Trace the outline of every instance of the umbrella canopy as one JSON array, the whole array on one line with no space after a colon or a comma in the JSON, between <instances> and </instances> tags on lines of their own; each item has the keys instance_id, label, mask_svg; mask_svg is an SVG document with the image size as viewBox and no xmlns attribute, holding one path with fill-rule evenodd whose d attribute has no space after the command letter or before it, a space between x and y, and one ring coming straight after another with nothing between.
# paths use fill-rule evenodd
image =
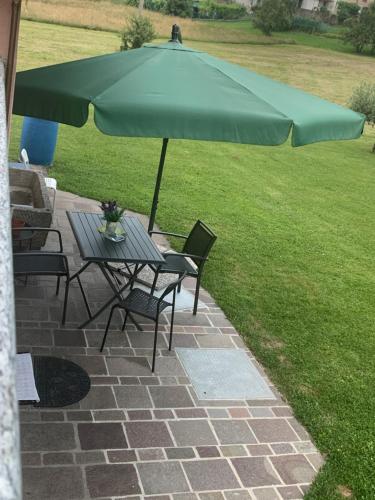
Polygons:
<instances>
[{"instance_id":1,"label":"umbrella canopy","mask_svg":"<svg viewBox=\"0 0 375 500\"><path fill-rule=\"evenodd\" d=\"M154 137L222 141L266 145L278 145L286 141L292 130L292 146L299 146L319 141L353 139L361 135L365 117L352 111L238 66L173 41L162 45L148 45L143 48L80 60L17 73L13 113L46 119L80 127L87 121L89 104L94 105L96 126L105 134L120 136Z\"/></svg>"},{"instance_id":2,"label":"umbrella canopy","mask_svg":"<svg viewBox=\"0 0 375 500\"><path fill-rule=\"evenodd\" d=\"M149 230L153 229L166 152L169 138L221 141L265 145L278 145L286 141L291 133L292 146L299 146L320 141L355 139L361 135L365 121L364 116L345 108L255 73L244 68L182 45L177 38L178 28L175 24L172 33L172 41L161 45L150 44L138 49L90 58L17 73L13 113L44 119L80 127L87 122L90 103L94 108L94 120L99 130L106 134L116 136L153 137L163 138L163 142L150 217Z\"/></svg>"}]
</instances>

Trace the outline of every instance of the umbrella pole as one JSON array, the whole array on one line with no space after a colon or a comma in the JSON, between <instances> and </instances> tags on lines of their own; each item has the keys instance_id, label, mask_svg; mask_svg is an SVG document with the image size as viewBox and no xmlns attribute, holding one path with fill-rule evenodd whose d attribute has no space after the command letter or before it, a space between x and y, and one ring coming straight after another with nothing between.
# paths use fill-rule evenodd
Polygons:
<instances>
[{"instance_id":1,"label":"umbrella pole","mask_svg":"<svg viewBox=\"0 0 375 500\"><path fill-rule=\"evenodd\" d=\"M169 139L164 137L161 152L159 164L154 193L148 229L148 232L152 231L154 226L156 215L159 194L163 171L166 153Z\"/></svg>"}]
</instances>

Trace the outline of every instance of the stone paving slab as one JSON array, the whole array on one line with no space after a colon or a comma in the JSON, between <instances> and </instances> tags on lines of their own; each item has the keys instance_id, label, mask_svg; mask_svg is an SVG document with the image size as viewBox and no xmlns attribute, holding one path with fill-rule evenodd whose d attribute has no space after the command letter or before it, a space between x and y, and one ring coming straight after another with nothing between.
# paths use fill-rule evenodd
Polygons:
<instances>
[{"instance_id":1,"label":"stone paving slab","mask_svg":"<svg viewBox=\"0 0 375 500\"><path fill-rule=\"evenodd\" d=\"M160 328L155 375L150 372L150 359L152 354L153 324L140 319L144 332L137 332L130 320L125 332L120 332L121 317L115 318L103 354L99 350L108 313L103 314L83 332L77 328L85 312L77 284L72 284L66 326L61 327L62 296L55 297L55 279L32 277L26 286L16 281L18 349L40 355L53 355L74 361L87 371L91 380L91 391L82 401L66 408L44 409L25 405L20 408L24 486L24 498L30 500L117 500L146 498L164 500L298 499L303 497L323 462L309 435L294 417L291 409L269 380L236 331L208 293L203 289L200 298L206 307L195 316L186 311L176 313L173 347L222 350L230 348L245 353L260 373L263 382L276 399L251 399L217 400L199 399L187 374L174 349L167 351L170 315L164 313ZM97 202L58 191L53 225L61 230L72 273L82 264L65 214L65 209L99 211ZM92 309L98 308L111 294L101 274L94 265L81 277ZM194 292L194 279L185 279L184 288ZM147 218L140 216L143 223L147 225Z\"/></svg>"}]
</instances>

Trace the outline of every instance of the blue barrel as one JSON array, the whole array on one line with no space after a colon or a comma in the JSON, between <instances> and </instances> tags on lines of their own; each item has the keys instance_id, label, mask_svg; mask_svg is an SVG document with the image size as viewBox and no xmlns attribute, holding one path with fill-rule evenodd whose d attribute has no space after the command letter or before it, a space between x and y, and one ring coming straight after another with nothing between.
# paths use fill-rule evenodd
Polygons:
<instances>
[{"instance_id":1,"label":"blue barrel","mask_svg":"<svg viewBox=\"0 0 375 500\"><path fill-rule=\"evenodd\" d=\"M58 123L50 121L28 117L25 117L23 123L23 127L22 131L20 149L25 148L28 154L29 160L31 164L51 166L52 165L57 140L58 130Z\"/></svg>"}]
</instances>

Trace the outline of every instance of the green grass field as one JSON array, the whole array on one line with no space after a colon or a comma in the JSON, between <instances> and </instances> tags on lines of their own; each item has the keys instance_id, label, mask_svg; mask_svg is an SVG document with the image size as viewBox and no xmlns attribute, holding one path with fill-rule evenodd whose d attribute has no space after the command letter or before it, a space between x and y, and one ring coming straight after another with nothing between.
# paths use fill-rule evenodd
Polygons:
<instances>
[{"instance_id":1,"label":"green grass field","mask_svg":"<svg viewBox=\"0 0 375 500\"><path fill-rule=\"evenodd\" d=\"M246 340L273 380L292 405L299 420L307 427L320 451L326 455L326 464L306 498L315 500L340 499L344 496L366 500L375 499L375 332L375 155L370 152L375 139L375 130L368 128L361 140L318 144L295 149L286 144L280 147L265 147L189 141L170 141L157 219L162 228L178 232L187 231L199 216L218 233L218 240L206 270L204 284ZM143 213L149 212L161 144L160 140L107 137L100 133L91 120L82 130L61 125L55 162L50 174L57 178L60 189L96 199L115 198L124 206ZM194 42L194 46L341 103L345 103L359 79L375 79L375 66L372 59L299 45L265 46L202 43ZM115 50L120 43L115 34L26 22L21 24L19 68L28 68ZM19 142L21 118L15 117L10 154L15 158Z\"/></svg>"},{"instance_id":2,"label":"green grass field","mask_svg":"<svg viewBox=\"0 0 375 500\"><path fill-rule=\"evenodd\" d=\"M297 32L289 32L275 33L271 36L266 36L258 29L254 28L250 18L238 21L215 21L195 20L164 15L150 10L143 11L152 21L156 30L160 37L166 37L170 35L172 24L177 23L181 27L184 40L243 44L266 45L295 44L338 51L340 52L353 53L354 49L342 41L340 35L343 29L342 27L330 27L329 32L320 35ZM74 26L118 32L122 30L128 18L138 10L128 5L122 0L31 0L23 3L22 14L25 19L52 23L69 26Z\"/></svg>"}]
</instances>

